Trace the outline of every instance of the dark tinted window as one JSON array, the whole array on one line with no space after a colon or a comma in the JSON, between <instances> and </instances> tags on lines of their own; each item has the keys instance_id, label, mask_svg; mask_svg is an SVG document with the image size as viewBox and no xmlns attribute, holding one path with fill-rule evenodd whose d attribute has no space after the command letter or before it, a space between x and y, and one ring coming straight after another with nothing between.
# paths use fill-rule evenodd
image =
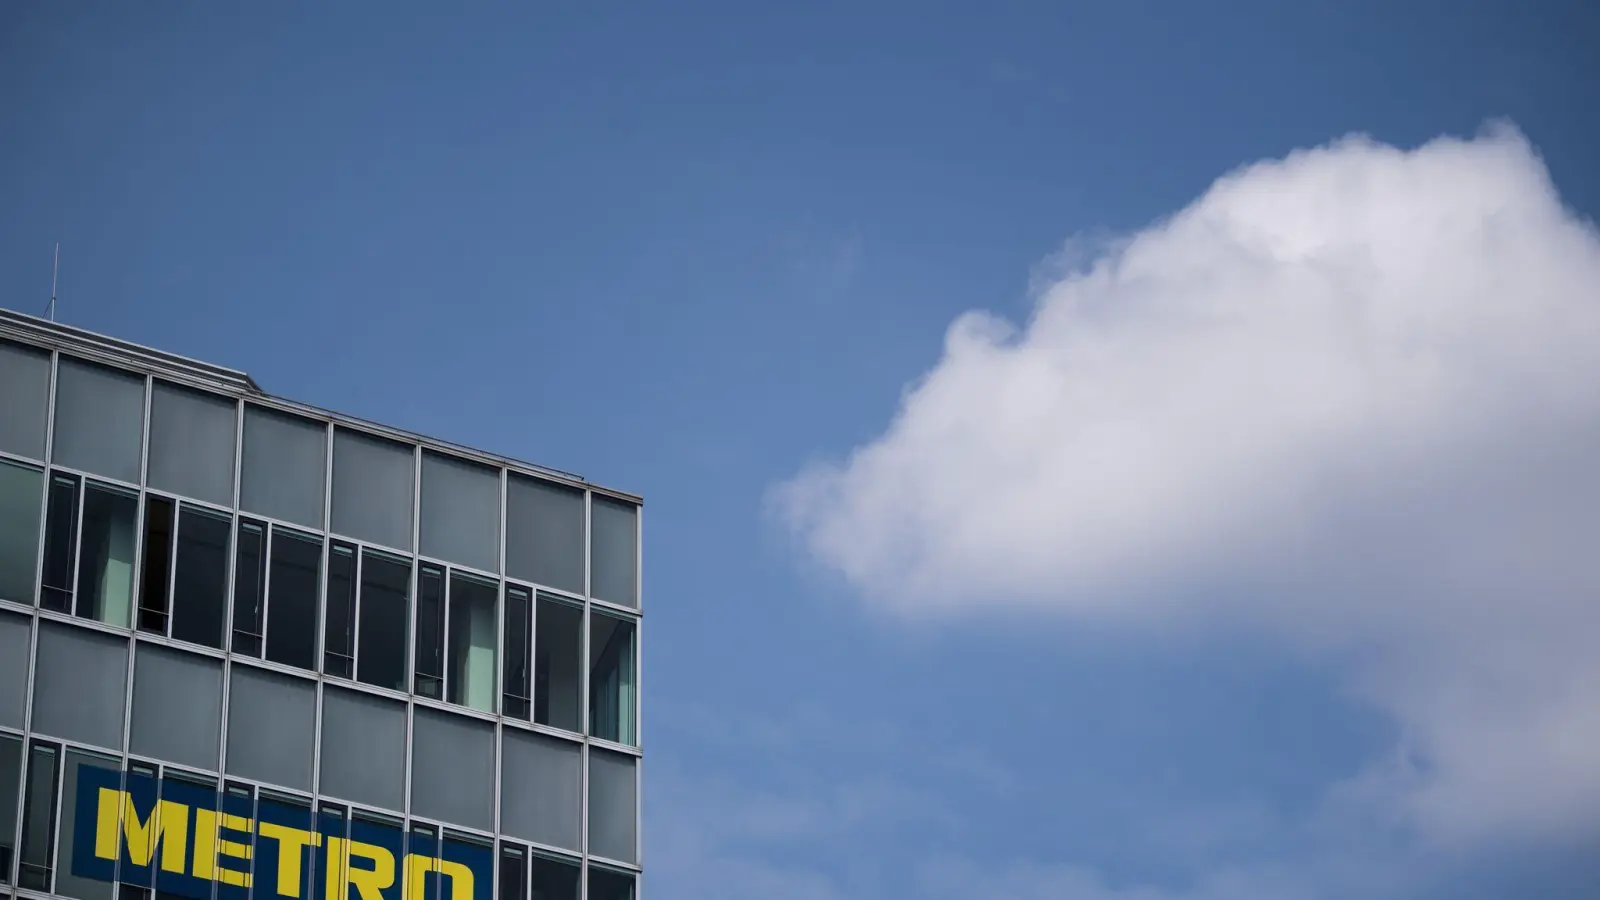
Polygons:
<instances>
[{"instance_id":1,"label":"dark tinted window","mask_svg":"<svg viewBox=\"0 0 1600 900\"><path fill-rule=\"evenodd\" d=\"M142 630L165 633L166 628L170 570L173 545L174 504L168 499L149 495L146 499L144 544L137 627Z\"/></svg>"},{"instance_id":2,"label":"dark tinted window","mask_svg":"<svg viewBox=\"0 0 1600 900\"><path fill-rule=\"evenodd\" d=\"M531 699L530 682L531 672L530 657L531 602L527 589L508 586L504 627L505 631L502 711L504 715L526 720L531 716Z\"/></svg>"},{"instance_id":3,"label":"dark tinted window","mask_svg":"<svg viewBox=\"0 0 1600 900\"><path fill-rule=\"evenodd\" d=\"M526 854L520 847L502 846L499 865L499 889L498 900L524 900L526 893L526 877L527 859Z\"/></svg>"},{"instance_id":4,"label":"dark tinted window","mask_svg":"<svg viewBox=\"0 0 1600 900\"><path fill-rule=\"evenodd\" d=\"M16 812L21 781L22 739L0 733L0 883L9 882L15 848L14 839L16 832Z\"/></svg>"},{"instance_id":5,"label":"dark tinted window","mask_svg":"<svg viewBox=\"0 0 1600 900\"><path fill-rule=\"evenodd\" d=\"M634 879L632 875L591 867L588 872L588 900L634 900Z\"/></svg>"},{"instance_id":6,"label":"dark tinted window","mask_svg":"<svg viewBox=\"0 0 1600 900\"><path fill-rule=\"evenodd\" d=\"M415 693L435 699L443 698L444 572L437 567L424 565L419 570L419 583L415 664L416 670Z\"/></svg>"},{"instance_id":7,"label":"dark tinted window","mask_svg":"<svg viewBox=\"0 0 1600 900\"><path fill-rule=\"evenodd\" d=\"M580 871L577 864L536 855L531 858L530 900L578 900L580 885Z\"/></svg>"},{"instance_id":8,"label":"dark tinted window","mask_svg":"<svg viewBox=\"0 0 1600 900\"><path fill-rule=\"evenodd\" d=\"M76 546L79 479L74 475L54 474L50 479L40 601L42 607L61 612L70 612L72 608L73 580L76 561Z\"/></svg>"},{"instance_id":9,"label":"dark tinted window","mask_svg":"<svg viewBox=\"0 0 1600 900\"><path fill-rule=\"evenodd\" d=\"M323 670L328 674L345 678L353 677L354 667L356 564L355 547L334 541L330 546L328 582L325 609L324 651Z\"/></svg>"},{"instance_id":10,"label":"dark tinted window","mask_svg":"<svg viewBox=\"0 0 1600 900\"><path fill-rule=\"evenodd\" d=\"M37 556L41 537L39 519L44 474L41 470L0 461L0 599L29 604L33 603L38 567Z\"/></svg>"},{"instance_id":11,"label":"dark tinted window","mask_svg":"<svg viewBox=\"0 0 1600 900\"><path fill-rule=\"evenodd\" d=\"M232 525L230 516L184 505L180 512L171 637L216 648L222 648L228 581L228 554Z\"/></svg>"},{"instance_id":12,"label":"dark tinted window","mask_svg":"<svg viewBox=\"0 0 1600 900\"><path fill-rule=\"evenodd\" d=\"M535 630L534 718L537 723L574 731L581 730L582 675L584 664L581 654L583 611L578 607L541 595L537 603Z\"/></svg>"},{"instance_id":13,"label":"dark tinted window","mask_svg":"<svg viewBox=\"0 0 1600 900\"><path fill-rule=\"evenodd\" d=\"M364 683L404 691L406 687L405 671L409 612L410 561L366 550L362 558L359 621L358 679Z\"/></svg>"},{"instance_id":14,"label":"dark tinted window","mask_svg":"<svg viewBox=\"0 0 1600 900\"><path fill-rule=\"evenodd\" d=\"M271 535L266 659L310 670L315 670L321 540L275 528Z\"/></svg>"},{"instance_id":15,"label":"dark tinted window","mask_svg":"<svg viewBox=\"0 0 1600 900\"><path fill-rule=\"evenodd\" d=\"M263 602L265 598L266 552L266 537L264 524L241 519L237 544L234 584L233 627L232 651L259 658L262 651Z\"/></svg>"},{"instance_id":16,"label":"dark tinted window","mask_svg":"<svg viewBox=\"0 0 1600 900\"><path fill-rule=\"evenodd\" d=\"M55 803L57 776L59 768L59 751L56 747L35 742L31 746L28 764L26 796L21 835L21 857L18 884L22 887L43 891L49 889L53 863L52 843L51 839L55 823Z\"/></svg>"}]
</instances>

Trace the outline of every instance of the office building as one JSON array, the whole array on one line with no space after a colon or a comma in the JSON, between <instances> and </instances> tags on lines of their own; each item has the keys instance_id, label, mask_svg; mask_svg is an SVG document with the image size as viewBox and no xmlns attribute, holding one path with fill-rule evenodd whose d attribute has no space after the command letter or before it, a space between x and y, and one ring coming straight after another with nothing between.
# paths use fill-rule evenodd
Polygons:
<instances>
[{"instance_id":1,"label":"office building","mask_svg":"<svg viewBox=\"0 0 1600 900\"><path fill-rule=\"evenodd\" d=\"M102 900L634 900L640 868L639 773L640 498L564 474L267 395L245 374L15 313L0 310L0 896Z\"/></svg>"}]
</instances>

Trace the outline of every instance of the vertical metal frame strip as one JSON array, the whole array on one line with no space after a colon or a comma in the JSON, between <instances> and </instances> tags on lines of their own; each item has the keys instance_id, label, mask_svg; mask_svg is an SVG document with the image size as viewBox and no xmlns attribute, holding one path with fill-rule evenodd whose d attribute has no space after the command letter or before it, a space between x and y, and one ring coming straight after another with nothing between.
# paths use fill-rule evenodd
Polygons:
<instances>
[{"instance_id":1,"label":"vertical metal frame strip","mask_svg":"<svg viewBox=\"0 0 1600 900\"><path fill-rule=\"evenodd\" d=\"M328 536L331 521L333 466L335 435L334 426L330 421L326 426L325 436L323 533L321 537L321 546L318 599L314 606L312 627L316 636L313 666L315 681L314 709L311 792L314 798L320 795L321 735L322 731L324 690L322 635L324 615L323 610L326 594L326 582L331 541ZM313 802L313 825L315 822L315 802Z\"/></svg>"},{"instance_id":2,"label":"vertical metal frame strip","mask_svg":"<svg viewBox=\"0 0 1600 900\"><path fill-rule=\"evenodd\" d=\"M633 745L641 752L635 763L635 838L634 863L642 868L644 863L643 844L643 785L642 781L643 759L643 705L644 685L643 615L644 605L642 592L643 584L642 536L643 504L635 508L636 526L635 544L636 554L635 575L636 579L635 600L640 613L634 622L634 652ZM635 878L635 893L637 898L639 880Z\"/></svg>"},{"instance_id":3,"label":"vertical metal frame strip","mask_svg":"<svg viewBox=\"0 0 1600 900\"><path fill-rule=\"evenodd\" d=\"M141 502L145 495L144 489L148 483L148 473L154 377L147 375L145 379L145 392L142 422L140 472L138 481L140 489ZM179 515L179 504L173 501L173 520L171 524L171 544L164 610L165 619L162 634L170 634L171 624L172 598L175 592ZM130 606L130 630L138 631L138 599L142 592L135 589ZM135 522L136 531L143 532L143 522ZM87 494L87 482L83 487L83 494ZM77 587L74 583L75 603Z\"/></svg>"},{"instance_id":4,"label":"vertical metal frame strip","mask_svg":"<svg viewBox=\"0 0 1600 900\"><path fill-rule=\"evenodd\" d=\"M414 462L413 471L411 526L412 574L412 595L410 605L411 628L407 634L408 652L413 664L410 670L410 680L406 687L404 769L402 809L406 822L404 833L409 841L412 786L414 775L414 732L416 684L415 671L415 647L417 640L416 629L420 587L420 528L422 481L422 452L420 446L413 445ZM444 571L444 595L448 598L448 569ZM444 684L441 671L441 696ZM442 832L438 837L442 842Z\"/></svg>"},{"instance_id":5,"label":"vertical metal frame strip","mask_svg":"<svg viewBox=\"0 0 1600 900\"><path fill-rule=\"evenodd\" d=\"M228 560L229 576L224 608L222 685L217 753L217 769L221 785L222 796L226 798L227 742L232 686L231 677L234 609L238 576L237 553L242 526L242 519L239 509L242 492L242 467L245 403L241 400L236 402L235 457L233 475L233 519ZM252 811L254 802L252 790Z\"/></svg>"},{"instance_id":6,"label":"vertical metal frame strip","mask_svg":"<svg viewBox=\"0 0 1600 900\"><path fill-rule=\"evenodd\" d=\"M51 480L56 397L56 388L59 352L50 351L50 375L47 390L46 438L44 451L39 520L39 545L36 554L33 606L37 610L42 599L42 569L45 546L45 530L47 526L49 491Z\"/></svg>"},{"instance_id":7,"label":"vertical metal frame strip","mask_svg":"<svg viewBox=\"0 0 1600 900\"><path fill-rule=\"evenodd\" d=\"M493 841L493 897L498 900L500 893L500 846L501 792L501 764L505 709L504 696L505 692L504 673L508 658L505 625L508 591L506 579L506 531L508 471L502 466L498 471L499 481L499 498L497 520L497 571L499 578L499 600L496 613L497 621L494 708L496 713L493 731L493 789L491 825L497 840ZM524 873L528 870L529 862L525 855L523 862ZM527 891L527 878L525 873L523 891Z\"/></svg>"}]
</instances>

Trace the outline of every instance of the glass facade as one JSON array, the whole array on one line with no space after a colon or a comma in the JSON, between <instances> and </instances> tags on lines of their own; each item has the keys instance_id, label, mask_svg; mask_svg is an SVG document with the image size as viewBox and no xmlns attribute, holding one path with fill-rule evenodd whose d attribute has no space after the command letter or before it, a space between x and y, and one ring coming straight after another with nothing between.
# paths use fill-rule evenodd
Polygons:
<instances>
[{"instance_id":1,"label":"glass facade","mask_svg":"<svg viewBox=\"0 0 1600 900\"><path fill-rule=\"evenodd\" d=\"M145 900L201 896L239 900L285 896L283 878L304 879L301 897L424 900L574 900L637 897L640 866L639 633L639 500L569 477L266 396L245 376L0 310L0 895Z\"/></svg>"}]
</instances>

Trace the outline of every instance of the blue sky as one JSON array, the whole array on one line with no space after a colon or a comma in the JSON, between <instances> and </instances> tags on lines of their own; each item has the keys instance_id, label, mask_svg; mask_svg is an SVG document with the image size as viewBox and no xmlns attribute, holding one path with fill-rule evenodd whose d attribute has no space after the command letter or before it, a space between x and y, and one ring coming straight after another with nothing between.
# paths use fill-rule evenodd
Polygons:
<instances>
[{"instance_id":1,"label":"blue sky","mask_svg":"<svg viewBox=\"0 0 1600 900\"><path fill-rule=\"evenodd\" d=\"M385 5L11 4L1 10L0 304L43 311L53 242L61 240L60 320L245 370L274 393L569 470L646 497L645 602L646 885L649 898L786 898L1592 897L1600 880L1593 834L1581 827L1452 843L1410 825L1330 812L1330 796L1394 749L1407 720L1352 685L1342 653L1310 654L1255 627L1123 628L986 594L974 576L951 617L872 599L873 586L787 530L771 498L800 471L881 439L913 382L940 365L951 323L973 309L1028 322L1042 266L1074 235L1130 234L1189 206L1226 172L1358 132L1403 149L1508 118L1536 149L1564 203L1584 217L1600 213L1600 131L1589 105L1600 16L1573 3L1236 3L1202 11L1195 4L1129 3L546 5Z\"/></svg>"}]
</instances>

